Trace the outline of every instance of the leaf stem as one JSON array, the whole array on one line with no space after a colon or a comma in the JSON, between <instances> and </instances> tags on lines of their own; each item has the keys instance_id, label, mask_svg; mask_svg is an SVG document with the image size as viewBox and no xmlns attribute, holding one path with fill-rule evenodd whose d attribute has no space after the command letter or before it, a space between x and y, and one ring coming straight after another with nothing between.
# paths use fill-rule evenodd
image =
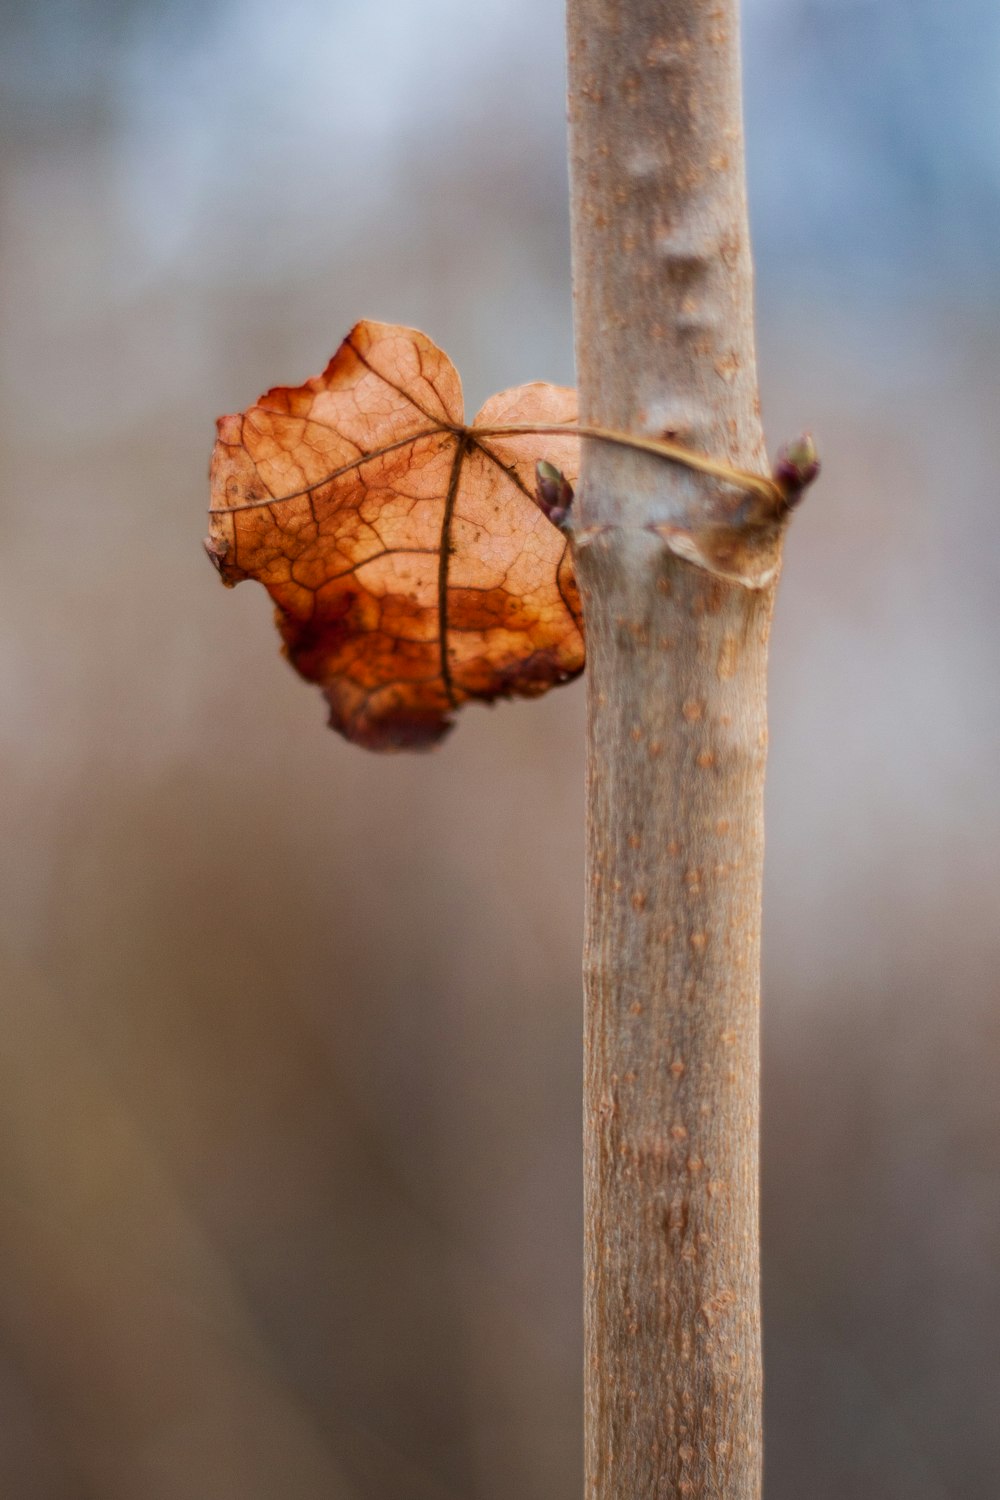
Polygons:
<instances>
[{"instance_id":1,"label":"leaf stem","mask_svg":"<svg viewBox=\"0 0 1000 1500\"><path fill-rule=\"evenodd\" d=\"M474 436L517 435L550 435L567 434L601 441L643 452L709 475L736 487L756 494L778 506L784 504L784 495L779 485L772 479L737 468L664 439L653 439L594 425L560 424L513 424L504 426L474 427L470 429Z\"/></svg>"}]
</instances>

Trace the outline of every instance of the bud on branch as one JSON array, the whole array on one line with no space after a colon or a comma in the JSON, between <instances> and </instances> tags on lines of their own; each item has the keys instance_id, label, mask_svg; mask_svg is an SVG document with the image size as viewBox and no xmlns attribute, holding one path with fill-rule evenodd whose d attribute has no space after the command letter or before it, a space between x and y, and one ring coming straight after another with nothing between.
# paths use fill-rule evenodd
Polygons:
<instances>
[{"instance_id":1,"label":"bud on branch","mask_svg":"<svg viewBox=\"0 0 1000 1500\"><path fill-rule=\"evenodd\" d=\"M536 462L536 497L539 507L550 522L562 530L568 530L570 523L570 511L574 496L573 488L560 469L545 460Z\"/></svg>"}]
</instances>

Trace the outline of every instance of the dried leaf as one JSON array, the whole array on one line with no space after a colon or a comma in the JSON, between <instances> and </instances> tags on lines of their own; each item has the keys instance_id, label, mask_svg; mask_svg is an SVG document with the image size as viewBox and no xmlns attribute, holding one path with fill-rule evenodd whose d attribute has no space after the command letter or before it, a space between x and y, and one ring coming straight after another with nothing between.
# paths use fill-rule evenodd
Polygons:
<instances>
[{"instance_id":1,"label":"dried leaf","mask_svg":"<svg viewBox=\"0 0 1000 1500\"><path fill-rule=\"evenodd\" d=\"M454 709L467 700L538 695L580 672L584 659L580 606L566 538L543 514L535 499L537 460L551 461L572 486L579 468L579 436L497 432L503 426L573 425L577 416L575 392L539 382L495 395L466 427L458 374L446 356L419 331L363 321L345 339L324 373L298 388L277 387L243 414L220 418L212 468L212 510L208 552L227 584L254 577L269 589L288 657L304 677L321 685L331 707L330 723L353 742L381 750L430 746L448 732Z\"/></svg>"}]
</instances>

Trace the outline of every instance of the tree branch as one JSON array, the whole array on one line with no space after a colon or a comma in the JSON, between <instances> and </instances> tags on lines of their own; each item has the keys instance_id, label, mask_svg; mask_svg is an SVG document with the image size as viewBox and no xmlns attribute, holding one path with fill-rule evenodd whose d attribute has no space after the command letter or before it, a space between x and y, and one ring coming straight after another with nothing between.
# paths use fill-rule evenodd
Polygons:
<instances>
[{"instance_id":1,"label":"tree branch","mask_svg":"<svg viewBox=\"0 0 1000 1500\"><path fill-rule=\"evenodd\" d=\"M758 1062L759 952L767 635L784 520L711 478L623 448L587 442L579 491L575 558L584 603L588 658L588 901L585 958L586 1500L657 1500L688 1495L723 1500L758 1500L761 1462L758 1207ZM751 268L744 187L737 0L569 0L570 140L576 333L582 423L676 441L736 468L764 471L753 340Z\"/></svg>"}]
</instances>

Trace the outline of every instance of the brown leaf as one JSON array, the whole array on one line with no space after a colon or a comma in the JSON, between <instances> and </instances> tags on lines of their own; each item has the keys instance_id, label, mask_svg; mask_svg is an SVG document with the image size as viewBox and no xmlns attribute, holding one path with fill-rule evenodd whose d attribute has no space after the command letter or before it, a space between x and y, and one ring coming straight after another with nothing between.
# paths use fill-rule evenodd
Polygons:
<instances>
[{"instance_id":1,"label":"brown leaf","mask_svg":"<svg viewBox=\"0 0 1000 1500\"><path fill-rule=\"evenodd\" d=\"M565 536L545 518L534 499L536 460L551 460L573 485L579 468L579 438L574 434L539 435L486 432L497 427L575 423L575 392L537 382L491 397L470 426L464 425L460 380L450 361L422 333L397 326L361 321L345 339L324 373L298 388L275 387L243 414L221 417L211 471L212 505L208 552L228 585L251 576L267 586L287 654L302 676L321 685L331 707L331 725L356 743L382 750L430 746L448 732L454 709L468 699L537 695L579 673L584 661L580 606Z\"/></svg>"}]
</instances>

